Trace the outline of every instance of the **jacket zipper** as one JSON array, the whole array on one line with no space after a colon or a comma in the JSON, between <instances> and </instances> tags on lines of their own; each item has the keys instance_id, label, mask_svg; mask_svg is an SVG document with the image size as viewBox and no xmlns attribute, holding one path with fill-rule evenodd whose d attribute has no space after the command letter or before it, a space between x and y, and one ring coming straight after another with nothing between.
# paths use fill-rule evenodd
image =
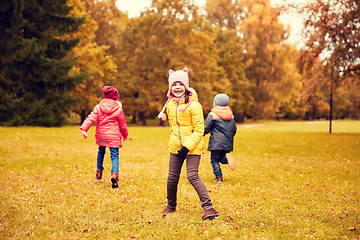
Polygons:
<instances>
[{"instance_id":1,"label":"jacket zipper","mask_svg":"<svg viewBox=\"0 0 360 240\"><path fill-rule=\"evenodd\" d=\"M180 126L178 122L178 118L177 113L178 115L178 110L179 102L177 102L176 113L175 111L176 122L178 126L178 133L181 147L182 145L182 144L180 132Z\"/></svg>"}]
</instances>

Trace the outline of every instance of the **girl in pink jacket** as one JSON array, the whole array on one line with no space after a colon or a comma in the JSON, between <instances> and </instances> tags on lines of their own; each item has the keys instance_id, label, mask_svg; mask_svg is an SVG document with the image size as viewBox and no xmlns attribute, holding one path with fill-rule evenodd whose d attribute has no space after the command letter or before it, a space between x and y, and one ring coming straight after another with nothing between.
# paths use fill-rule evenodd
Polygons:
<instances>
[{"instance_id":1,"label":"girl in pink jacket","mask_svg":"<svg viewBox=\"0 0 360 240\"><path fill-rule=\"evenodd\" d=\"M104 97L88 116L80 127L83 136L86 140L89 137L86 133L93 124L96 123L96 133L95 131L96 144L99 146L97 160L97 165L96 178L100 180L102 177L103 163L106 147L110 147L110 155L112 163L111 176L112 188L117 188L119 179L119 150L122 146L122 138L124 142L128 137L128 133L125 115L122 108L122 104L118 101L119 97L119 92L114 86L106 86L102 88L103 97Z\"/></svg>"}]
</instances>

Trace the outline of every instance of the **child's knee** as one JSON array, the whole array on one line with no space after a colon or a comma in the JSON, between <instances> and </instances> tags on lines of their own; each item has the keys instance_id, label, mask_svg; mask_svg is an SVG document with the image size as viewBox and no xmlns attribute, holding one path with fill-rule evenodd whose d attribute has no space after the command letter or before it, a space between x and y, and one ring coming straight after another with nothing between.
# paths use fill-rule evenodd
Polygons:
<instances>
[{"instance_id":1,"label":"child's knee","mask_svg":"<svg viewBox=\"0 0 360 240\"><path fill-rule=\"evenodd\" d=\"M197 173L188 173L187 176L188 181L191 183L197 180L199 177Z\"/></svg>"}]
</instances>

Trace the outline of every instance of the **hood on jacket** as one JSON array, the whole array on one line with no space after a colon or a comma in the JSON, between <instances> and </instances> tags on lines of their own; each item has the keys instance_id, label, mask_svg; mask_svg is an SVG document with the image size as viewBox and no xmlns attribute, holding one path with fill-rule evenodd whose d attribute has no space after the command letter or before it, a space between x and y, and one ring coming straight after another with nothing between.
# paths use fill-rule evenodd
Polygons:
<instances>
[{"instance_id":1,"label":"hood on jacket","mask_svg":"<svg viewBox=\"0 0 360 240\"><path fill-rule=\"evenodd\" d=\"M230 121L233 117L233 113L230 107L228 106L222 107L224 106L216 106L212 108L211 112L215 113L218 116L222 119L226 121Z\"/></svg>"},{"instance_id":2,"label":"hood on jacket","mask_svg":"<svg viewBox=\"0 0 360 240\"><path fill-rule=\"evenodd\" d=\"M109 115L117 111L122 107L121 103L112 99L108 98L104 98L104 99L100 101L99 106L100 110L106 114Z\"/></svg>"}]
</instances>

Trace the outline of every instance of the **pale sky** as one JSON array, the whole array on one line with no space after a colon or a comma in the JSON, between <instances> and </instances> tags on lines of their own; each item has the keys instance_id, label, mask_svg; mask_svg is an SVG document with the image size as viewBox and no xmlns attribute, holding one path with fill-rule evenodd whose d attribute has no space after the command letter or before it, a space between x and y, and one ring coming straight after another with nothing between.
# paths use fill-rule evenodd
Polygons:
<instances>
[{"instance_id":1,"label":"pale sky","mask_svg":"<svg viewBox=\"0 0 360 240\"><path fill-rule=\"evenodd\" d=\"M288 41L292 44L297 46L300 48L304 46L304 42L301 39L302 26L303 26L302 22L303 20L299 14L281 14L279 20L280 22L284 24L285 28L289 25L291 29ZM117 0L117 6L120 10L128 13L129 17L134 17L139 16L140 12L144 10L151 5L152 0ZM270 0L270 3L274 6L277 4L298 3L302 3L304 0ZM194 3L200 7L204 7L206 3L206 0L194 0Z\"/></svg>"},{"instance_id":2,"label":"pale sky","mask_svg":"<svg viewBox=\"0 0 360 240\"><path fill-rule=\"evenodd\" d=\"M281 14L279 18L279 22L281 22L285 27L290 26L290 32L288 40L290 44L296 45L299 49L305 46L305 42L302 39L303 22L304 20L300 14L292 13L288 13L290 14ZM284 5L297 3L298 4L303 4L309 1L299 0L270 0L270 2L274 7L277 5Z\"/></svg>"}]
</instances>

